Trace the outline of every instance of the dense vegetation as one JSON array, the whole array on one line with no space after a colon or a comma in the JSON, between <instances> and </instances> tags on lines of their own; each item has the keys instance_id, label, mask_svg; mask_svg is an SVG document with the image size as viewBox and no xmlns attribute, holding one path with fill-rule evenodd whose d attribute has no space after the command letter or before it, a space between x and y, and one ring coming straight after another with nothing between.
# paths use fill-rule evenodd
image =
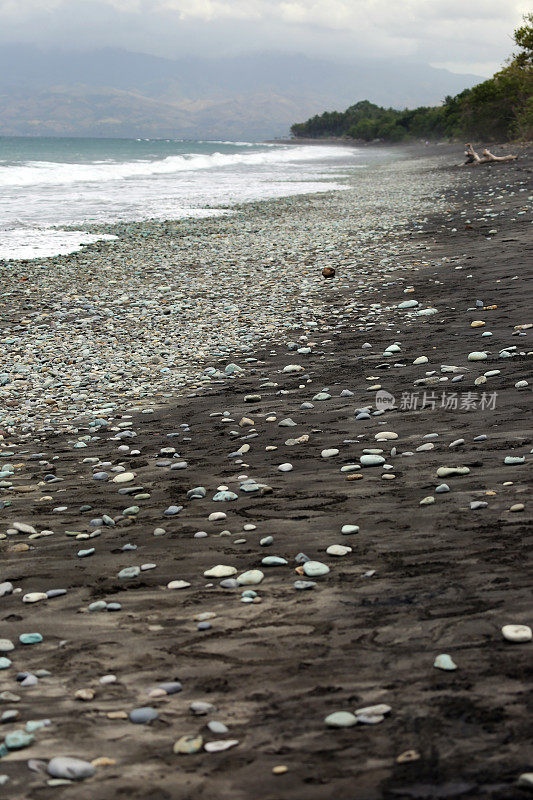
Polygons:
<instances>
[{"instance_id":1,"label":"dense vegetation","mask_svg":"<svg viewBox=\"0 0 533 800\"><path fill-rule=\"evenodd\" d=\"M291 131L294 137L345 137L368 141L377 139L394 142L415 138L432 139L451 138L495 140L520 139L533 139L533 13L524 16L524 25L515 31L514 40L519 52L510 59L506 66L491 78L453 97L447 97L441 106L401 110L376 106L366 100L358 102L343 112L326 112L303 123L293 125Z\"/></svg>"}]
</instances>

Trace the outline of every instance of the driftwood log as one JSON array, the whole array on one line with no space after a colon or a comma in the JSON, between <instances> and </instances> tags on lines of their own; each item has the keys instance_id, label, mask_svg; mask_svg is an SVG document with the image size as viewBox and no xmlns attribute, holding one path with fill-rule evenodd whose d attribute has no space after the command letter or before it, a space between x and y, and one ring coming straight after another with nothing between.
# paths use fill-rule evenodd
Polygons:
<instances>
[{"instance_id":1,"label":"driftwood log","mask_svg":"<svg viewBox=\"0 0 533 800\"><path fill-rule=\"evenodd\" d=\"M464 165L475 165L499 162L507 162L516 160L518 156L516 155L496 156L491 153L488 149L484 149L480 157L471 144L469 143L465 145L465 154L466 160Z\"/></svg>"}]
</instances>

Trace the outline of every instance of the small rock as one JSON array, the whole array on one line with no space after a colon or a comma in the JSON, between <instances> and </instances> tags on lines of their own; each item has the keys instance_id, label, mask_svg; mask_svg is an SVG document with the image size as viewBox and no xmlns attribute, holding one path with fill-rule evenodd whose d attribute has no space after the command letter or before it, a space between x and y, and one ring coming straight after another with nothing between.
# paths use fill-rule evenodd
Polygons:
<instances>
[{"instance_id":1,"label":"small rock","mask_svg":"<svg viewBox=\"0 0 533 800\"><path fill-rule=\"evenodd\" d=\"M532 640L532 631L530 627L526 625L514 624L510 624L502 627L502 634L506 640L515 643L524 643Z\"/></svg>"},{"instance_id":2,"label":"small rock","mask_svg":"<svg viewBox=\"0 0 533 800\"><path fill-rule=\"evenodd\" d=\"M95 767L89 762L76 758L59 756L52 758L48 764L47 770L48 774L56 778L61 778L71 780L82 780L92 777L95 773Z\"/></svg>"},{"instance_id":3,"label":"small rock","mask_svg":"<svg viewBox=\"0 0 533 800\"><path fill-rule=\"evenodd\" d=\"M448 654L439 654L435 659L433 666L441 670L449 671L453 671L457 669L457 666L452 659Z\"/></svg>"}]
</instances>

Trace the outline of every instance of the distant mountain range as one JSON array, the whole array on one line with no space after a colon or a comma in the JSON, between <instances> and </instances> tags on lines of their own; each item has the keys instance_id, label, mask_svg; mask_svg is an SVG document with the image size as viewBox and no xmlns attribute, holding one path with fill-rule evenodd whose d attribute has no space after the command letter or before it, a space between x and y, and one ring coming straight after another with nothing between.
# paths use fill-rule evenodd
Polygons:
<instances>
[{"instance_id":1,"label":"distant mountain range","mask_svg":"<svg viewBox=\"0 0 533 800\"><path fill-rule=\"evenodd\" d=\"M291 124L327 110L342 109L362 99L397 108L438 104L446 95L453 94L482 81L478 76L457 74L404 60L376 59L345 63L315 59L306 56L271 53L223 58L186 58L174 60L109 48L90 52L66 52L23 46L4 46L0 52L0 135L165 137L229 139L259 139L287 135Z\"/></svg>"}]
</instances>

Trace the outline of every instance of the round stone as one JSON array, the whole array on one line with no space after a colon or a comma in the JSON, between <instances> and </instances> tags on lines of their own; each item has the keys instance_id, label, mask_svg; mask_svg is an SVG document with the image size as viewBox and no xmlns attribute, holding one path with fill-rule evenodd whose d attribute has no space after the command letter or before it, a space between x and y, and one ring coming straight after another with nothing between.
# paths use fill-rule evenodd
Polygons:
<instances>
[{"instance_id":1,"label":"round stone","mask_svg":"<svg viewBox=\"0 0 533 800\"><path fill-rule=\"evenodd\" d=\"M158 714L157 710L151 707L141 707L131 711L129 714L129 718L132 723L137 724L147 724L158 718L159 714Z\"/></svg>"},{"instance_id":2,"label":"round stone","mask_svg":"<svg viewBox=\"0 0 533 800\"><path fill-rule=\"evenodd\" d=\"M107 605L106 601L100 600L101 601L96 601L92 603L88 606L88 610L91 612L95 612L102 611L106 610L107 606Z\"/></svg>"},{"instance_id":3,"label":"round stone","mask_svg":"<svg viewBox=\"0 0 533 800\"><path fill-rule=\"evenodd\" d=\"M23 730L19 729L7 734L4 739L5 747L9 750L18 750L30 746L34 740L34 736Z\"/></svg>"},{"instance_id":4,"label":"round stone","mask_svg":"<svg viewBox=\"0 0 533 800\"><path fill-rule=\"evenodd\" d=\"M338 545L330 545L326 550L327 555L340 556L344 556L351 552L352 552L352 548L348 546Z\"/></svg>"},{"instance_id":5,"label":"round stone","mask_svg":"<svg viewBox=\"0 0 533 800\"><path fill-rule=\"evenodd\" d=\"M191 585L189 582L182 580L173 580L166 585L169 590L178 590L187 588Z\"/></svg>"},{"instance_id":6,"label":"round stone","mask_svg":"<svg viewBox=\"0 0 533 800\"><path fill-rule=\"evenodd\" d=\"M532 640L532 631L530 627L526 625L514 624L510 624L502 627L502 633L505 639L508 641L516 643L524 643Z\"/></svg>"},{"instance_id":7,"label":"round stone","mask_svg":"<svg viewBox=\"0 0 533 800\"><path fill-rule=\"evenodd\" d=\"M287 560L281 557L273 556L268 556L263 558L261 563L266 566L280 566L288 564Z\"/></svg>"},{"instance_id":8,"label":"round stone","mask_svg":"<svg viewBox=\"0 0 533 800\"><path fill-rule=\"evenodd\" d=\"M355 525L347 524L348 525L343 525L341 529L341 534L345 535L349 535L358 533L359 531L359 526Z\"/></svg>"},{"instance_id":9,"label":"round stone","mask_svg":"<svg viewBox=\"0 0 533 800\"><path fill-rule=\"evenodd\" d=\"M341 711L334 712L327 716L324 721L327 726L337 728L351 727L357 724L357 719L355 715L349 712Z\"/></svg>"},{"instance_id":10,"label":"round stone","mask_svg":"<svg viewBox=\"0 0 533 800\"><path fill-rule=\"evenodd\" d=\"M219 564L208 570L203 573L204 577L209 578L224 578L232 576L237 573L237 569L234 567L226 565L221 565Z\"/></svg>"},{"instance_id":11,"label":"round stone","mask_svg":"<svg viewBox=\"0 0 533 800\"><path fill-rule=\"evenodd\" d=\"M181 682L177 681L172 681L170 682L165 682L160 684L157 688L161 689L168 695L176 694L182 691L182 686Z\"/></svg>"},{"instance_id":12,"label":"round stone","mask_svg":"<svg viewBox=\"0 0 533 800\"><path fill-rule=\"evenodd\" d=\"M224 490L216 493L213 498L213 501L218 502L229 502L238 499L238 495L233 492Z\"/></svg>"},{"instance_id":13,"label":"round stone","mask_svg":"<svg viewBox=\"0 0 533 800\"><path fill-rule=\"evenodd\" d=\"M177 515L181 511L183 507L179 506L171 505L162 513L166 516L173 516Z\"/></svg>"},{"instance_id":14,"label":"round stone","mask_svg":"<svg viewBox=\"0 0 533 800\"><path fill-rule=\"evenodd\" d=\"M41 634L37 632L33 632L31 633L27 633L19 635L19 640L21 644L28 645L40 643L44 640Z\"/></svg>"},{"instance_id":15,"label":"round stone","mask_svg":"<svg viewBox=\"0 0 533 800\"><path fill-rule=\"evenodd\" d=\"M330 572L330 568L325 564L321 562L315 561L307 561L303 566L303 570L306 576L311 577L316 577L325 575Z\"/></svg>"},{"instance_id":16,"label":"round stone","mask_svg":"<svg viewBox=\"0 0 533 800\"><path fill-rule=\"evenodd\" d=\"M264 577L264 573L262 571L255 569L257 570L250 570L243 573L237 578L237 583L242 586L243 585L255 585L261 583Z\"/></svg>"},{"instance_id":17,"label":"round stone","mask_svg":"<svg viewBox=\"0 0 533 800\"><path fill-rule=\"evenodd\" d=\"M414 300L406 300L397 305L399 309L408 309L417 307L419 305L418 301Z\"/></svg>"},{"instance_id":18,"label":"round stone","mask_svg":"<svg viewBox=\"0 0 533 800\"><path fill-rule=\"evenodd\" d=\"M336 448L332 448L328 449L325 449L321 451L321 457L325 459L327 459L335 456L339 454L339 450Z\"/></svg>"},{"instance_id":19,"label":"round stone","mask_svg":"<svg viewBox=\"0 0 533 800\"><path fill-rule=\"evenodd\" d=\"M3 670L8 668L12 665L12 661L9 658L2 656L0 658L0 670Z\"/></svg>"},{"instance_id":20,"label":"round stone","mask_svg":"<svg viewBox=\"0 0 533 800\"><path fill-rule=\"evenodd\" d=\"M468 359L470 361L482 361L487 359L488 358L488 354L486 352L482 351L474 351L470 353L469 352Z\"/></svg>"},{"instance_id":21,"label":"round stone","mask_svg":"<svg viewBox=\"0 0 533 800\"><path fill-rule=\"evenodd\" d=\"M208 722L207 726L209 730L213 733L218 735L222 735L228 733L228 728L225 724L218 721L212 721Z\"/></svg>"},{"instance_id":22,"label":"round stone","mask_svg":"<svg viewBox=\"0 0 533 800\"><path fill-rule=\"evenodd\" d=\"M112 480L115 483L124 483L133 481L135 478L135 474L132 472L123 472L116 475Z\"/></svg>"},{"instance_id":23,"label":"round stone","mask_svg":"<svg viewBox=\"0 0 533 800\"><path fill-rule=\"evenodd\" d=\"M127 567L119 571L118 576L117 576L119 580L130 580L135 578L139 576L141 571L140 567L136 566L130 566L132 567Z\"/></svg>"},{"instance_id":24,"label":"round stone","mask_svg":"<svg viewBox=\"0 0 533 800\"><path fill-rule=\"evenodd\" d=\"M385 463L385 459L381 456L377 455L363 455L360 459L360 463L362 467L380 466Z\"/></svg>"},{"instance_id":25,"label":"round stone","mask_svg":"<svg viewBox=\"0 0 533 800\"><path fill-rule=\"evenodd\" d=\"M278 471L284 472L288 472L293 470L293 465L287 462L282 464L278 466Z\"/></svg>"},{"instance_id":26,"label":"round stone","mask_svg":"<svg viewBox=\"0 0 533 800\"><path fill-rule=\"evenodd\" d=\"M15 646L11 640L3 638L4 639L0 639L0 653L4 653L9 652L13 650Z\"/></svg>"},{"instance_id":27,"label":"round stone","mask_svg":"<svg viewBox=\"0 0 533 800\"><path fill-rule=\"evenodd\" d=\"M310 590L314 588L317 585L316 582L310 581L298 580L294 582L294 588L301 591Z\"/></svg>"},{"instance_id":28,"label":"round stone","mask_svg":"<svg viewBox=\"0 0 533 800\"><path fill-rule=\"evenodd\" d=\"M70 780L82 780L91 777L95 774L95 767L89 762L76 758L59 756L52 758L48 764L47 769L48 774L56 778L60 778Z\"/></svg>"}]
</instances>

